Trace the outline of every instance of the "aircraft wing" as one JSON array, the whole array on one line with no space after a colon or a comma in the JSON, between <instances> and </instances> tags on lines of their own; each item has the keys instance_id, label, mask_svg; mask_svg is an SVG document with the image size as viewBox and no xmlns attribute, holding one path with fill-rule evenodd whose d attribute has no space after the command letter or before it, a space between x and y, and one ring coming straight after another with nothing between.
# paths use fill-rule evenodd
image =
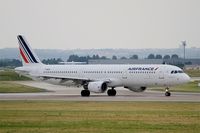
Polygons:
<instances>
[{"instance_id":1,"label":"aircraft wing","mask_svg":"<svg viewBox=\"0 0 200 133\"><path fill-rule=\"evenodd\" d=\"M83 78L73 77L60 76L54 75L48 76L50 75L40 75L42 76L38 76L36 77L43 78L43 80L47 80L52 78L57 79L61 79L61 82L65 82L70 80L78 84L81 84L85 82L100 81L96 79ZM106 79L102 80L100 80L108 83L112 81L108 79L104 80Z\"/></svg>"}]
</instances>

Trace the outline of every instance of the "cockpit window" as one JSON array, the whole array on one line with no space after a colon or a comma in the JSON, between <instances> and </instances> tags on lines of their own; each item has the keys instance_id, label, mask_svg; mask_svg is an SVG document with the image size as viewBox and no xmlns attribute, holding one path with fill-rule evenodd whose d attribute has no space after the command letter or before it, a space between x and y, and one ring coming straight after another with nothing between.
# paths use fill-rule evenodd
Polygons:
<instances>
[{"instance_id":1,"label":"cockpit window","mask_svg":"<svg viewBox=\"0 0 200 133\"><path fill-rule=\"evenodd\" d=\"M183 71L179 70L178 73L183 73Z\"/></svg>"},{"instance_id":2,"label":"cockpit window","mask_svg":"<svg viewBox=\"0 0 200 133\"><path fill-rule=\"evenodd\" d=\"M170 72L172 73L171 74L184 73L182 70L174 70Z\"/></svg>"}]
</instances>

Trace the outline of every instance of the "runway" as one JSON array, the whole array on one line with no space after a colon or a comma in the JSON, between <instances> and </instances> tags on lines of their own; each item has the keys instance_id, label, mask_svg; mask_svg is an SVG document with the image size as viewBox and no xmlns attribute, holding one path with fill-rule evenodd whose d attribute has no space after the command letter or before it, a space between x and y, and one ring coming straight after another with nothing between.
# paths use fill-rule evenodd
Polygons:
<instances>
[{"instance_id":1,"label":"runway","mask_svg":"<svg viewBox=\"0 0 200 133\"><path fill-rule=\"evenodd\" d=\"M81 97L80 94L82 88L60 86L48 84L43 82L29 81L18 81L17 83L21 84L40 88L46 89L50 92L32 93L1 93L0 96L0 100L53 100L74 101L173 101L196 102L200 102L200 93L190 93L172 92L172 95L169 97L164 96L164 90L163 92L151 91L147 91L139 93L133 92L123 88L116 88L117 92L117 95L113 97L109 97L106 93L97 94L95 93L91 93L90 97Z\"/></svg>"}]
</instances>

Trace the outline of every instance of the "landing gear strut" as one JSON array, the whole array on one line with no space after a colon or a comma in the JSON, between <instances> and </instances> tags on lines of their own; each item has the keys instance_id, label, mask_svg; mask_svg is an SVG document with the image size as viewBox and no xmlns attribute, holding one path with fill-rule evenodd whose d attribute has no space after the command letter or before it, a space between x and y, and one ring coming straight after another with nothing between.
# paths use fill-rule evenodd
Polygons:
<instances>
[{"instance_id":1,"label":"landing gear strut","mask_svg":"<svg viewBox=\"0 0 200 133\"><path fill-rule=\"evenodd\" d=\"M116 90L114 88L113 86L113 88L108 90L107 92L108 96L115 96L116 94Z\"/></svg>"},{"instance_id":2,"label":"landing gear strut","mask_svg":"<svg viewBox=\"0 0 200 133\"><path fill-rule=\"evenodd\" d=\"M169 89L168 86L165 90L165 96L171 96L171 92L170 94Z\"/></svg>"},{"instance_id":3,"label":"landing gear strut","mask_svg":"<svg viewBox=\"0 0 200 133\"><path fill-rule=\"evenodd\" d=\"M84 97L89 97L90 95L90 91L88 90L82 90L81 92L81 96Z\"/></svg>"}]
</instances>

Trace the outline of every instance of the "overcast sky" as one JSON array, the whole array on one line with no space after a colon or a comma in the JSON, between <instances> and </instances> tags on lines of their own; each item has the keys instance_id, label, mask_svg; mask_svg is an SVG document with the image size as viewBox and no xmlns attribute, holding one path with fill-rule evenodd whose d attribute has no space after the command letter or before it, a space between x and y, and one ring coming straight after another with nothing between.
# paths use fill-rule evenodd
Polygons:
<instances>
[{"instance_id":1,"label":"overcast sky","mask_svg":"<svg viewBox=\"0 0 200 133\"><path fill-rule=\"evenodd\" d=\"M129 48L133 49L144 48L178 48L182 40L186 40L188 44L188 47L200 47L200 0L0 0L0 48L11 47L18 47L16 37L16 35L21 34L25 35L28 41L33 48L42 49L74 49L79 48L83 49L98 48Z\"/></svg>"}]
</instances>

